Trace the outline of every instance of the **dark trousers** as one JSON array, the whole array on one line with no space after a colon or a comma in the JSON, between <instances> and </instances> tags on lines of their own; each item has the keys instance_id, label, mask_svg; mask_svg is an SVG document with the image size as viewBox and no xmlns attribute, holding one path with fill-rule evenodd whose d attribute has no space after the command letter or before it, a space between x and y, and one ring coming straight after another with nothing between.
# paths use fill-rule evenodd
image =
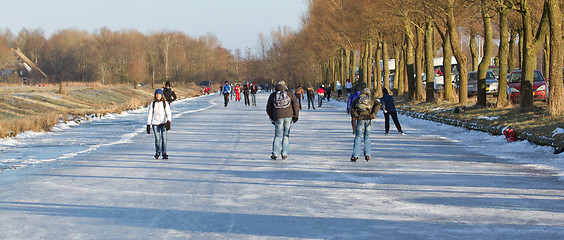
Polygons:
<instances>
[{"instance_id":1,"label":"dark trousers","mask_svg":"<svg viewBox=\"0 0 564 240\"><path fill-rule=\"evenodd\" d=\"M224 93L224 106L227 107L229 100L229 95L231 94L227 93Z\"/></svg>"},{"instance_id":2,"label":"dark trousers","mask_svg":"<svg viewBox=\"0 0 564 240\"><path fill-rule=\"evenodd\" d=\"M297 99L299 104L299 108L301 111L302 107L301 102L301 98L299 97L297 97Z\"/></svg>"},{"instance_id":3,"label":"dark trousers","mask_svg":"<svg viewBox=\"0 0 564 240\"><path fill-rule=\"evenodd\" d=\"M249 94L244 94L244 98L245 104L246 105L250 106L250 103Z\"/></svg>"},{"instance_id":4,"label":"dark trousers","mask_svg":"<svg viewBox=\"0 0 564 240\"><path fill-rule=\"evenodd\" d=\"M390 123L389 125L389 120L390 116L391 116L397 129L399 132L403 132L401 128L401 126L398 120L397 113L398 112L386 112L388 113L384 113L385 121L385 132L388 133L389 131Z\"/></svg>"},{"instance_id":5,"label":"dark trousers","mask_svg":"<svg viewBox=\"0 0 564 240\"><path fill-rule=\"evenodd\" d=\"M308 109L310 109L310 102L311 104L311 108L312 106L314 110L315 109L314 104L314 98L308 97Z\"/></svg>"}]
</instances>

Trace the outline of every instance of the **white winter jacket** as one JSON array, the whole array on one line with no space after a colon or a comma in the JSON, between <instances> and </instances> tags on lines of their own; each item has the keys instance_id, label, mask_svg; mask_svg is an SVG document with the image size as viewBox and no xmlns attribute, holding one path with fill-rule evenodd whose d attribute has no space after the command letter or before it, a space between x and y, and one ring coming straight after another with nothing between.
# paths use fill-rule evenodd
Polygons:
<instances>
[{"instance_id":1,"label":"white winter jacket","mask_svg":"<svg viewBox=\"0 0 564 240\"><path fill-rule=\"evenodd\" d=\"M158 102L153 102L149 105L149 109L147 121L147 125L160 125L164 124L168 121L172 120L171 110L169 105L168 102L164 101L157 101ZM165 103L165 106L163 106L163 102ZM154 110L153 108L154 105Z\"/></svg>"}]
</instances>

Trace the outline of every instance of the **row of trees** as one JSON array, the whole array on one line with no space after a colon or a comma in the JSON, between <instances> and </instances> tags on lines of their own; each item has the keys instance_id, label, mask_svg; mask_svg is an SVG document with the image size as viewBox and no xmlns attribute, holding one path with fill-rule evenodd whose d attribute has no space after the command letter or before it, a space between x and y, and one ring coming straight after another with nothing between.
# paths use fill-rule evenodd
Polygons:
<instances>
[{"instance_id":1,"label":"row of trees","mask_svg":"<svg viewBox=\"0 0 564 240\"><path fill-rule=\"evenodd\" d=\"M6 30L0 32L0 67L4 69L14 68L15 63L10 48L19 49L49 76L49 82L71 81L86 82L99 82L103 84L144 83L171 81L179 83L196 82L207 80L213 81L235 79L239 76L236 59L230 52L222 47L218 39L212 35L193 38L179 32L160 32L146 35L136 31L113 31L103 28L92 33L71 29L61 30L46 38L43 31L23 29L16 36Z\"/></svg>"},{"instance_id":2,"label":"row of trees","mask_svg":"<svg viewBox=\"0 0 564 240\"><path fill-rule=\"evenodd\" d=\"M496 104L501 107L507 105L507 77L504 73L519 67L523 72L520 107L529 109L533 104L533 91L532 86L534 70L541 67L547 77L551 79L549 93L549 110L552 115L564 114L562 40L562 16L563 2L559 0L310 0L308 12L304 17L302 27L298 32L278 28L260 49L254 64L263 70L260 74L272 78L285 78L291 83L329 83L353 79L357 68L362 84L375 89L379 94L383 87L390 88L388 59L395 59L395 76L394 93L415 100L438 101L434 81L433 59L441 54L444 58L443 66L451 66L451 56L455 57L459 65L459 89L455 88L449 80L452 74L449 67L444 67L444 85L443 100L456 101L464 105L469 102L467 91L467 74L470 68L479 72L477 105L486 106L485 80L488 67L493 64L490 60L495 57L500 70L499 95ZM483 46L476 46L475 39L479 36L485 40ZM423 72L427 76L425 88L422 80ZM478 50L484 53L481 60L477 56ZM381 60L384 67L378 67ZM372 83L371 76L377 80Z\"/></svg>"}]
</instances>

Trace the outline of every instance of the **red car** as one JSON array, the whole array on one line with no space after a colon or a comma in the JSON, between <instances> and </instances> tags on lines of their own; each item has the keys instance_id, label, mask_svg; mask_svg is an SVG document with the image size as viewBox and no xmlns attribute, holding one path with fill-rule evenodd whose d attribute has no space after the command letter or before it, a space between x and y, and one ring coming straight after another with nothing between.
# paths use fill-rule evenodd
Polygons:
<instances>
[{"instance_id":1,"label":"red car","mask_svg":"<svg viewBox=\"0 0 564 240\"><path fill-rule=\"evenodd\" d=\"M539 100L546 101L548 98L548 86L545 80L540 71L535 70L534 74L533 83L533 100ZM521 86L522 72L521 70L517 70L512 72L508 81L508 95L509 99L513 102L518 102L520 97Z\"/></svg>"}]
</instances>

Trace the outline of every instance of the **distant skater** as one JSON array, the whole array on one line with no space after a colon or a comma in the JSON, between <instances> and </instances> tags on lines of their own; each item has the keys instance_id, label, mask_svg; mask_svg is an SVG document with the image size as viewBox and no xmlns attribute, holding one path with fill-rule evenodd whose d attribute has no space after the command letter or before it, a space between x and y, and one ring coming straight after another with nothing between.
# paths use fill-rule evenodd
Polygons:
<instances>
[{"instance_id":1,"label":"distant skater","mask_svg":"<svg viewBox=\"0 0 564 240\"><path fill-rule=\"evenodd\" d=\"M243 88L243 90L245 106L249 106L251 105L250 102L249 96L250 92L249 85L247 84L245 84Z\"/></svg>"},{"instance_id":2,"label":"distant skater","mask_svg":"<svg viewBox=\"0 0 564 240\"><path fill-rule=\"evenodd\" d=\"M295 94L289 92L285 82L281 80L277 84L275 88L275 92L270 95L267 103L266 110L272 122L275 126L275 134L273 142L271 159L276 160L280 153L283 161L288 157L289 146L290 144L289 139L291 124L298 122L299 112L299 106Z\"/></svg>"},{"instance_id":3,"label":"distant skater","mask_svg":"<svg viewBox=\"0 0 564 240\"><path fill-rule=\"evenodd\" d=\"M154 101L149 105L149 109L147 121L147 134L150 134L152 128L155 138L155 143L156 151L154 156L157 160L162 153L162 159L168 159L167 150L167 131L169 131L172 118L171 110L169 104L164 98L162 89L156 89L154 96Z\"/></svg>"},{"instance_id":4,"label":"distant skater","mask_svg":"<svg viewBox=\"0 0 564 240\"><path fill-rule=\"evenodd\" d=\"M301 100L304 99L304 91L301 85L298 85L295 90L295 94L299 104L299 108L301 111L302 107Z\"/></svg>"},{"instance_id":5,"label":"distant skater","mask_svg":"<svg viewBox=\"0 0 564 240\"><path fill-rule=\"evenodd\" d=\"M171 87L171 84L168 80L165 84L165 86L163 89L163 91L164 97L169 104L170 105L173 101L177 100L177 97L174 91Z\"/></svg>"},{"instance_id":6,"label":"distant skater","mask_svg":"<svg viewBox=\"0 0 564 240\"><path fill-rule=\"evenodd\" d=\"M371 96L370 89L364 88L360 96L353 101L351 109L352 115L356 122L356 128L353 148L353 152L350 162L356 162L360 156L364 156L366 161L369 161L371 157L371 141L370 137L371 127L371 122L375 117L377 113L378 109L378 103ZM364 148L361 147L364 143Z\"/></svg>"},{"instance_id":7,"label":"distant skater","mask_svg":"<svg viewBox=\"0 0 564 240\"><path fill-rule=\"evenodd\" d=\"M256 101L256 96L258 89L257 85L254 82L251 86L251 96L252 104L253 106L257 106Z\"/></svg>"},{"instance_id":8,"label":"distant skater","mask_svg":"<svg viewBox=\"0 0 564 240\"><path fill-rule=\"evenodd\" d=\"M241 99L240 92L241 94L241 88L239 84L237 84L235 88L235 101L240 101Z\"/></svg>"},{"instance_id":9,"label":"distant skater","mask_svg":"<svg viewBox=\"0 0 564 240\"><path fill-rule=\"evenodd\" d=\"M306 94L307 92L308 104L308 109L310 109L310 104L311 102L311 107L315 110L314 104L315 92L313 88L314 87L309 86L307 89L307 90Z\"/></svg>"},{"instance_id":10,"label":"distant skater","mask_svg":"<svg viewBox=\"0 0 564 240\"><path fill-rule=\"evenodd\" d=\"M397 116L397 111L395 105L394 98L390 95L389 95L388 91L385 87L383 90L383 96L380 100L385 119L385 134L388 134L390 126L389 121L390 116L391 116L393 120L397 130L398 130L400 134L405 135L405 133L403 132Z\"/></svg>"},{"instance_id":11,"label":"distant skater","mask_svg":"<svg viewBox=\"0 0 564 240\"><path fill-rule=\"evenodd\" d=\"M224 96L224 107L227 107L229 100L230 95L232 91L230 85L228 81L226 81L223 87L222 92Z\"/></svg>"},{"instance_id":12,"label":"distant skater","mask_svg":"<svg viewBox=\"0 0 564 240\"><path fill-rule=\"evenodd\" d=\"M323 97L324 99L325 93L325 89L323 85L321 85L317 91L318 99L318 107L322 107Z\"/></svg>"}]
</instances>

